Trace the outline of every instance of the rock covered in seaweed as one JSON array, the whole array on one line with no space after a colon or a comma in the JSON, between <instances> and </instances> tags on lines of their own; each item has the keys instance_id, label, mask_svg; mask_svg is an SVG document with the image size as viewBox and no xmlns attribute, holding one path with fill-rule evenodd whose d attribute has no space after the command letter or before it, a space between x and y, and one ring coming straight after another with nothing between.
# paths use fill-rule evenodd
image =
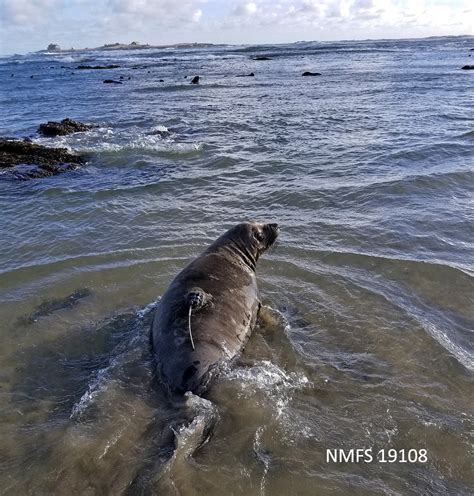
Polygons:
<instances>
[{"instance_id":1,"label":"rock covered in seaweed","mask_svg":"<svg viewBox=\"0 0 474 496\"><path fill-rule=\"evenodd\" d=\"M86 132L98 126L91 124L86 124L67 118L59 122L53 121L49 121L44 124L39 125L38 132L44 136L62 136L67 135L78 132Z\"/></svg>"},{"instance_id":2,"label":"rock covered in seaweed","mask_svg":"<svg viewBox=\"0 0 474 496\"><path fill-rule=\"evenodd\" d=\"M42 145L36 144L28 140L23 140L8 138L0 138L0 169L7 169L10 177L18 179L27 179L49 177L75 168L84 163L84 159L80 156L73 154L65 148L50 148Z\"/></svg>"}]
</instances>

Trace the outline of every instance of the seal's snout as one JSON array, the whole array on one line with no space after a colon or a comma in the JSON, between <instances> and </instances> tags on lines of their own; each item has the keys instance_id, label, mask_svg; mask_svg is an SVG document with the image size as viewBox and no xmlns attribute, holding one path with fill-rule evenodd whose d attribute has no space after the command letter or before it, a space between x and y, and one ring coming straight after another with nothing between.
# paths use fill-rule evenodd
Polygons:
<instances>
[{"instance_id":1,"label":"seal's snout","mask_svg":"<svg viewBox=\"0 0 474 496\"><path fill-rule=\"evenodd\" d=\"M270 223L265 226L267 233L267 248L271 247L273 245L277 238L280 230L280 228L277 223Z\"/></svg>"},{"instance_id":2,"label":"seal's snout","mask_svg":"<svg viewBox=\"0 0 474 496\"><path fill-rule=\"evenodd\" d=\"M280 231L280 228L278 224L276 223L271 223L267 225L270 231L271 232L276 233L274 234L278 235Z\"/></svg>"}]
</instances>

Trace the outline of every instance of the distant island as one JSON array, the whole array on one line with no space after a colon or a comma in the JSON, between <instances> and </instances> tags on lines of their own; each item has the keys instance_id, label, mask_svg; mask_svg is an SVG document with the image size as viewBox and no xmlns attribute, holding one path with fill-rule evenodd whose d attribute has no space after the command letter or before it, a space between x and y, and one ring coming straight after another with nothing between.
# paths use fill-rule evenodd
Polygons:
<instances>
[{"instance_id":1,"label":"distant island","mask_svg":"<svg viewBox=\"0 0 474 496\"><path fill-rule=\"evenodd\" d=\"M92 48L85 48L77 49L73 48L63 49L58 44L50 43L46 49L40 50L34 53L49 53L53 52L60 53L64 53L80 51L99 51L131 50L154 49L164 49L169 48L176 49L205 48L219 45L211 43L183 43L167 45L156 45L144 44L134 41L128 44L118 43L118 42Z\"/></svg>"}]
</instances>

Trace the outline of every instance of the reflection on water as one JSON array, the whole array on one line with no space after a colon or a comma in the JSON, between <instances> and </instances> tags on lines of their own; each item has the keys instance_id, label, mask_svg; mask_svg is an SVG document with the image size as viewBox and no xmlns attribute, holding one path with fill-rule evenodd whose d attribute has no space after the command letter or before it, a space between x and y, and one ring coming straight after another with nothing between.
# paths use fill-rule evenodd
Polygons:
<instances>
[{"instance_id":1,"label":"reflection on water","mask_svg":"<svg viewBox=\"0 0 474 496\"><path fill-rule=\"evenodd\" d=\"M346 494L470 494L474 481L472 469L473 276L472 253L472 114L466 106L466 94L474 83L470 74L460 70L472 38L427 41L371 42L232 48L172 52L155 51L87 54L90 63L119 63L125 84L110 89L93 70L74 75L59 66L78 62L53 55L0 60L0 76L10 96L0 122L3 135L33 135L39 122L67 117L99 123L101 127L82 135L37 140L86 153L86 166L50 179L26 182L0 181L2 249L0 253L0 494L145 494L220 495L225 487L235 495ZM149 345L149 328L155 303L175 273L232 224L249 218L277 222L283 227L277 247L259 262L258 278L266 313L239 362L227 370L205 399L186 406L167 399L154 375ZM428 463L326 463L326 449L427 449ZM213 425L211 438L187 459L209 423ZM202 83L195 89L182 77L200 73ZM250 58L261 51L274 57L263 65ZM317 79L299 77L309 68L324 73ZM253 71L256 78L233 78Z\"/></svg>"}]
</instances>

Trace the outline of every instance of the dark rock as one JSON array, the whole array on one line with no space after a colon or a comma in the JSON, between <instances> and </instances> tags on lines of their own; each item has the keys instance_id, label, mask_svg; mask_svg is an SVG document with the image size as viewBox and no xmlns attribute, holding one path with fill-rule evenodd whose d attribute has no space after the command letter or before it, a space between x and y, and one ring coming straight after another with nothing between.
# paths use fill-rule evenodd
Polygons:
<instances>
[{"instance_id":1,"label":"dark rock","mask_svg":"<svg viewBox=\"0 0 474 496\"><path fill-rule=\"evenodd\" d=\"M191 84L198 84L200 80L200 76L196 76L192 79Z\"/></svg>"},{"instance_id":2,"label":"dark rock","mask_svg":"<svg viewBox=\"0 0 474 496\"><path fill-rule=\"evenodd\" d=\"M76 69L83 70L94 69L92 70L109 69L113 69L121 67L118 65L108 65L102 66L98 65L96 66L84 65L80 65L76 67Z\"/></svg>"},{"instance_id":3,"label":"dark rock","mask_svg":"<svg viewBox=\"0 0 474 496\"><path fill-rule=\"evenodd\" d=\"M272 58L267 56L257 56L252 60L261 61L272 60Z\"/></svg>"},{"instance_id":4,"label":"dark rock","mask_svg":"<svg viewBox=\"0 0 474 496\"><path fill-rule=\"evenodd\" d=\"M474 70L474 65L466 65L461 68L464 70Z\"/></svg>"},{"instance_id":5,"label":"dark rock","mask_svg":"<svg viewBox=\"0 0 474 496\"><path fill-rule=\"evenodd\" d=\"M148 135L152 135L159 136L163 138L169 137L172 133L173 132L169 130L165 128L166 129L155 129L147 133Z\"/></svg>"},{"instance_id":6,"label":"dark rock","mask_svg":"<svg viewBox=\"0 0 474 496\"><path fill-rule=\"evenodd\" d=\"M120 81L109 79L107 79L102 82L105 84L123 84L122 81Z\"/></svg>"},{"instance_id":7,"label":"dark rock","mask_svg":"<svg viewBox=\"0 0 474 496\"><path fill-rule=\"evenodd\" d=\"M256 75L252 72L248 74L240 74L235 77L253 77Z\"/></svg>"},{"instance_id":8,"label":"dark rock","mask_svg":"<svg viewBox=\"0 0 474 496\"><path fill-rule=\"evenodd\" d=\"M39 133L45 136L62 136L67 135L78 132L86 132L98 126L91 124L86 124L67 118L60 122L50 121L45 124L41 124L38 129Z\"/></svg>"},{"instance_id":9,"label":"dark rock","mask_svg":"<svg viewBox=\"0 0 474 496\"><path fill-rule=\"evenodd\" d=\"M64 148L49 148L42 145L35 144L29 141L5 138L0 138L0 169L10 169L13 177L19 179L26 179L46 177L55 175L75 168L84 163L84 159L77 155L73 154Z\"/></svg>"},{"instance_id":10,"label":"dark rock","mask_svg":"<svg viewBox=\"0 0 474 496\"><path fill-rule=\"evenodd\" d=\"M186 75L184 77L186 80L188 76Z\"/></svg>"},{"instance_id":11,"label":"dark rock","mask_svg":"<svg viewBox=\"0 0 474 496\"><path fill-rule=\"evenodd\" d=\"M320 76L323 74L315 72L314 73L309 71L305 71L302 75L303 76Z\"/></svg>"},{"instance_id":12,"label":"dark rock","mask_svg":"<svg viewBox=\"0 0 474 496\"><path fill-rule=\"evenodd\" d=\"M164 80L162 79L160 79L159 82L164 82Z\"/></svg>"}]
</instances>

